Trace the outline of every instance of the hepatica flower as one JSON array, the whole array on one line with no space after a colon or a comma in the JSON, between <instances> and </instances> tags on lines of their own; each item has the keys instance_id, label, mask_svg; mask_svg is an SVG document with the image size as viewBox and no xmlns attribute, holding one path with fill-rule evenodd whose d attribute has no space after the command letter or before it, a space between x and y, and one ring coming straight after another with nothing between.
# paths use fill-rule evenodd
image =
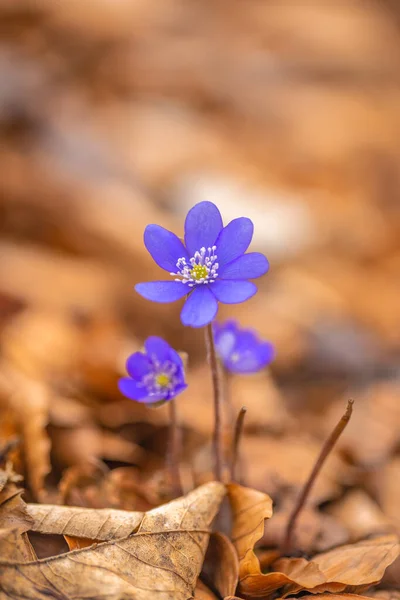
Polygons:
<instances>
[{"instance_id":1,"label":"hepatica flower","mask_svg":"<svg viewBox=\"0 0 400 600\"><path fill-rule=\"evenodd\" d=\"M273 360L274 354L274 348L272 344L268 342L260 340L256 333L250 330L240 329L235 321L227 321L223 324L215 323L213 325L216 349L219 356L227 370L234 373L254 373L260 370L266 366Z\"/></svg>"},{"instance_id":2,"label":"hepatica flower","mask_svg":"<svg viewBox=\"0 0 400 600\"><path fill-rule=\"evenodd\" d=\"M159 266L169 273L170 280L141 283L135 286L136 291L144 297L155 302L168 303L187 297L181 313L181 320L184 325L195 327L205 326L215 318L218 308L218 302L229 304L241 303L252 297L257 291L256 285L248 280L260 277L267 272L269 265L264 255L256 252L245 254L250 244L253 234L253 224L250 219L243 217L235 219L224 227L219 209L212 203L205 201L197 204L187 214L184 230L184 243L173 233L158 225L147 225L144 235L144 242L148 251Z\"/></svg>"},{"instance_id":3,"label":"hepatica flower","mask_svg":"<svg viewBox=\"0 0 400 600\"><path fill-rule=\"evenodd\" d=\"M144 352L136 352L128 358L126 366L129 376L119 379L119 388L124 396L142 403L155 404L171 400L187 388L183 364L179 354L165 341L161 337L151 336L145 341Z\"/></svg>"}]
</instances>

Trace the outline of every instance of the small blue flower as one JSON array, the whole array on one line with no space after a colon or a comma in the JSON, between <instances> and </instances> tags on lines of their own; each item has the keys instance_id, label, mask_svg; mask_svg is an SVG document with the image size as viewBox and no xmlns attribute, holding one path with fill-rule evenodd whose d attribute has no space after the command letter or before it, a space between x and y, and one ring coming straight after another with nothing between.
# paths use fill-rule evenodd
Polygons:
<instances>
[{"instance_id":1,"label":"small blue flower","mask_svg":"<svg viewBox=\"0 0 400 600\"><path fill-rule=\"evenodd\" d=\"M128 398L142 403L153 404L171 400L187 388L182 360L177 352L168 345L161 337L151 336L144 343L145 352L136 352L129 357L126 364L127 371L130 377L124 377L119 380L119 390Z\"/></svg>"},{"instance_id":2,"label":"small blue flower","mask_svg":"<svg viewBox=\"0 0 400 600\"><path fill-rule=\"evenodd\" d=\"M261 341L253 331L244 329L240 329L235 321L227 321L223 324L215 323L213 325L216 349L218 354L227 370L234 373L254 373L262 369L272 361L274 357L274 349L271 343Z\"/></svg>"},{"instance_id":3,"label":"small blue flower","mask_svg":"<svg viewBox=\"0 0 400 600\"><path fill-rule=\"evenodd\" d=\"M184 244L175 234L158 225L147 225L144 235L144 243L156 263L173 277L173 281L159 281L137 284L135 288L137 292L147 299L157 302L166 303L178 300L188 295L181 313L181 320L184 325L195 327L202 327L213 321L217 313L219 302L230 304L241 303L252 297L257 291L256 285L248 280L260 277L268 271L269 263L263 254L255 252L244 254L249 247L253 234L253 224L250 219L243 217L235 219L224 227L219 209L212 203L205 201L197 204L188 212L185 222Z\"/></svg>"}]
</instances>

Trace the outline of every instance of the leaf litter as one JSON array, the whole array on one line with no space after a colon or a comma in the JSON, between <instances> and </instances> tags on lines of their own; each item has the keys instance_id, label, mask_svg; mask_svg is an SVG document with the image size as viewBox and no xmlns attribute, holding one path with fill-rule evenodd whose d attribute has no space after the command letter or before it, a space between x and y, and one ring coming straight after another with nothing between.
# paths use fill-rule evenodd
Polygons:
<instances>
[{"instance_id":1,"label":"leaf litter","mask_svg":"<svg viewBox=\"0 0 400 600\"><path fill-rule=\"evenodd\" d=\"M233 2L229 12L176 0L155 3L74 3L74 8L45 0L37 6L22 0L17 3L0 3L3 56L0 73L9 86L0 99L1 178L0 191L0 594L17 598L77 597L114 598L194 597L208 600L294 597L327 600L355 600L364 597L398 600L400 587L399 534L399 309L400 282L398 121L399 13L396 3L301 3ZM204 499L203 524L197 510L188 510L186 531L158 525L174 500L165 466L169 419L167 406L155 411L123 399L116 388L128 353L140 350L144 338L155 331L189 356L189 388L177 409L183 435L180 472L185 498L204 491L213 478L211 386L201 332L181 330L178 306L150 306L132 293L133 283L157 277L157 269L143 248L142 233L147 223L161 223L178 233L183 213L205 194L233 218L251 210L258 230L257 247L271 258L271 275L248 306L225 307L223 318L233 316L275 344L278 356L268 372L229 381L233 414L247 406L239 452L238 480L227 487L233 510L223 503L213 527L209 523L224 493L217 483ZM323 468L300 515L290 551L282 557L282 542L290 515L322 445L350 396L355 399L354 416ZM152 522L156 530L137 534L142 523ZM225 445L231 448L231 432L227 427ZM128 56L134 68L122 69ZM160 584L173 591L154 592Z\"/></svg>"}]
</instances>

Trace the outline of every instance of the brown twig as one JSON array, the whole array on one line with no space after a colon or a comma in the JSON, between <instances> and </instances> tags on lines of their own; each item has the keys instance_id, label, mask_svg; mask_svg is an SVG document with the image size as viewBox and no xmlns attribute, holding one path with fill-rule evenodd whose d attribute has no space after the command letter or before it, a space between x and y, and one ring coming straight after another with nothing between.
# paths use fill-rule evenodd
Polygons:
<instances>
[{"instance_id":1,"label":"brown twig","mask_svg":"<svg viewBox=\"0 0 400 600\"><path fill-rule=\"evenodd\" d=\"M283 556L287 555L290 551L292 542L293 535L298 517L302 510L319 473L325 461L331 452L340 436L351 418L354 400L349 400L344 414L329 437L324 444L312 470L303 488L295 506L290 516L286 527L285 534L281 548L281 552Z\"/></svg>"},{"instance_id":2,"label":"brown twig","mask_svg":"<svg viewBox=\"0 0 400 600\"><path fill-rule=\"evenodd\" d=\"M217 481L222 481L223 475L223 427L222 418L223 392L221 382L219 365L215 347L212 323L206 326L205 332L206 344L211 371L213 387L214 406L215 416L214 437L213 441L215 457L215 477Z\"/></svg>"},{"instance_id":3,"label":"brown twig","mask_svg":"<svg viewBox=\"0 0 400 600\"><path fill-rule=\"evenodd\" d=\"M240 410L237 417L235 425L234 435L232 447L232 454L231 475L231 479L234 480L236 479L237 466L239 461L239 451L241 436L242 436L244 419L247 411L247 409L244 405Z\"/></svg>"},{"instance_id":4,"label":"brown twig","mask_svg":"<svg viewBox=\"0 0 400 600\"><path fill-rule=\"evenodd\" d=\"M181 455L181 439L177 416L176 401L173 399L168 403L169 407L169 436L167 457L171 480L172 491L174 498L183 495L179 467Z\"/></svg>"}]
</instances>

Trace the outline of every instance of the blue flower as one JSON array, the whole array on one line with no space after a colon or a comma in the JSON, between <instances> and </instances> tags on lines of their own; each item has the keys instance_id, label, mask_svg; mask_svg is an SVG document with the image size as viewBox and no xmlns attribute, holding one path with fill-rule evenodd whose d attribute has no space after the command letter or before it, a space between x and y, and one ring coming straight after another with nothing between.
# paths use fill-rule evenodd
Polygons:
<instances>
[{"instance_id":1,"label":"blue flower","mask_svg":"<svg viewBox=\"0 0 400 600\"><path fill-rule=\"evenodd\" d=\"M235 321L227 321L223 324L215 323L213 325L216 349L218 354L227 370L234 373L254 373L260 370L270 363L274 357L274 349L272 343L261 341L253 331L244 329L240 329Z\"/></svg>"},{"instance_id":2,"label":"blue flower","mask_svg":"<svg viewBox=\"0 0 400 600\"><path fill-rule=\"evenodd\" d=\"M202 327L213 321L217 313L219 302L230 304L241 303L252 297L257 291L256 285L248 280L260 277L267 272L269 265L265 255L255 252L245 254L250 244L253 234L253 224L250 219L243 217L235 219L224 227L219 209L212 203L205 201L197 204L188 212L185 222L184 244L175 234L158 225L147 225L144 235L145 246L157 264L172 276L175 280L140 283L135 286L136 291L147 299L157 302L166 303L175 301L188 296L181 312L181 320L184 325L195 327Z\"/></svg>"},{"instance_id":3,"label":"blue flower","mask_svg":"<svg viewBox=\"0 0 400 600\"><path fill-rule=\"evenodd\" d=\"M119 388L124 396L142 403L153 404L167 401L172 399L187 388L182 360L177 352L168 345L161 337L151 336L145 342L144 346L145 352L136 352L128 358L126 366L129 376L119 379Z\"/></svg>"}]
</instances>

